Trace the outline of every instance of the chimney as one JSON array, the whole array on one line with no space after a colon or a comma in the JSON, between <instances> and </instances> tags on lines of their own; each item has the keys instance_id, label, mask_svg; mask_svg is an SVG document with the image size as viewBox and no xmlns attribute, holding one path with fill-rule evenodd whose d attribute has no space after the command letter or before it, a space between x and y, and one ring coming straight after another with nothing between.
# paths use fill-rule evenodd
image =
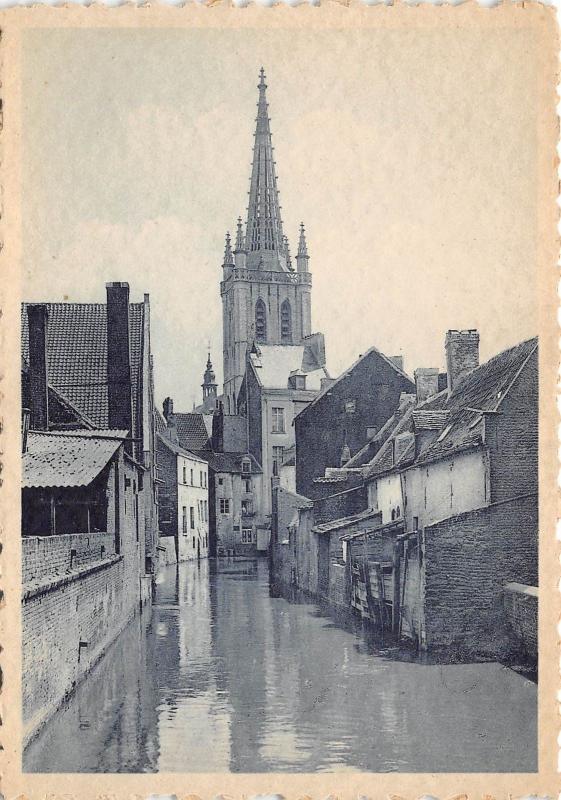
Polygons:
<instances>
[{"instance_id":1,"label":"chimney","mask_svg":"<svg viewBox=\"0 0 561 800\"><path fill-rule=\"evenodd\" d=\"M325 352L325 342L323 333L314 333L303 338L301 342L305 348L302 367L305 371L325 366L326 359Z\"/></svg>"},{"instance_id":2,"label":"chimney","mask_svg":"<svg viewBox=\"0 0 561 800\"><path fill-rule=\"evenodd\" d=\"M448 390L449 394L455 390L469 372L479 366L479 334L476 329L468 330L449 330L446 334L445 345L448 380Z\"/></svg>"},{"instance_id":3,"label":"chimney","mask_svg":"<svg viewBox=\"0 0 561 800\"><path fill-rule=\"evenodd\" d=\"M326 377L322 377L320 383L320 391L323 391L332 385L335 381L335 379Z\"/></svg>"},{"instance_id":4,"label":"chimney","mask_svg":"<svg viewBox=\"0 0 561 800\"><path fill-rule=\"evenodd\" d=\"M438 368L419 368L415 370L414 375L416 390L417 404L421 403L430 397L438 393L439 389L439 372Z\"/></svg>"},{"instance_id":5,"label":"chimney","mask_svg":"<svg viewBox=\"0 0 561 800\"><path fill-rule=\"evenodd\" d=\"M402 371L404 370L404 366L403 357L402 355L396 355L394 356L390 356L389 359L392 363Z\"/></svg>"},{"instance_id":6,"label":"chimney","mask_svg":"<svg viewBox=\"0 0 561 800\"><path fill-rule=\"evenodd\" d=\"M168 397L163 400L163 415L167 422L172 415L173 417L173 398Z\"/></svg>"},{"instance_id":7,"label":"chimney","mask_svg":"<svg viewBox=\"0 0 561 800\"><path fill-rule=\"evenodd\" d=\"M133 436L132 421L132 393L129 330L129 283L118 282L106 283L107 301L107 370L108 392L108 425L110 429L126 430Z\"/></svg>"},{"instance_id":8,"label":"chimney","mask_svg":"<svg viewBox=\"0 0 561 800\"><path fill-rule=\"evenodd\" d=\"M29 378L30 400L30 430L48 430L49 415L48 406L48 379L47 356L47 336L48 310L46 304L32 304L27 306L29 337Z\"/></svg>"}]
</instances>

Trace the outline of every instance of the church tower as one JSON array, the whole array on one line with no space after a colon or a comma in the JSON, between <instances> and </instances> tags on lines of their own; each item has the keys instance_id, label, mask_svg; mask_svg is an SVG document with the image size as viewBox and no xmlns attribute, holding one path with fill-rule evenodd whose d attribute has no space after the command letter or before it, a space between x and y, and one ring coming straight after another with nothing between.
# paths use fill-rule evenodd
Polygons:
<instances>
[{"instance_id":1,"label":"church tower","mask_svg":"<svg viewBox=\"0 0 561 800\"><path fill-rule=\"evenodd\" d=\"M203 379L202 387L203 403L203 413L213 413L216 407L217 397L217 386L216 379L211 360L210 352L209 352Z\"/></svg>"},{"instance_id":2,"label":"church tower","mask_svg":"<svg viewBox=\"0 0 561 800\"><path fill-rule=\"evenodd\" d=\"M247 219L244 232L242 219L238 218L233 251L230 234L226 234L221 290L223 317L224 408L227 413L236 414L236 400L245 372L247 348L254 345L295 345L311 334L311 276L308 266L309 259L304 227L301 223L295 270L292 263L288 239L283 232L266 94L265 74L262 67L260 73L256 125Z\"/></svg>"}]
</instances>

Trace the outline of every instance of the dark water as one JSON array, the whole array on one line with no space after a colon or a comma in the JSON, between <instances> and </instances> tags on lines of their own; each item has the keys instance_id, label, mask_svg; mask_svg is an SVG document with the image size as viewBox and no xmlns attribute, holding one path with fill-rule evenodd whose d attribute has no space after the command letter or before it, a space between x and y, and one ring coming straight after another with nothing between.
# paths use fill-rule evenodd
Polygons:
<instances>
[{"instance_id":1,"label":"dark water","mask_svg":"<svg viewBox=\"0 0 561 800\"><path fill-rule=\"evenodd\" d=\"M270 597L266 562L226 565L230 572L212 573L208 563L190 563L168 568L160 578L155 606L133 621L73 696L68 704L28 747L23 760L26 772L148 772L381 771L536 771L536 685L496 663L444 666L389 659L377 654L360 634L341 628L311 604L297 604Z\"/></svg>"}]
</instances>

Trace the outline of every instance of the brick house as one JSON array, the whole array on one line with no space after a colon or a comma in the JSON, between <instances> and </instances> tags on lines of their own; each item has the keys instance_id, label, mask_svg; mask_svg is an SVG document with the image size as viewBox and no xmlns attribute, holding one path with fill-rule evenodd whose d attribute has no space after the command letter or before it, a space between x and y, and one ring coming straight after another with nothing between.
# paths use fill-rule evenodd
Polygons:
<instances>
[{"instance_id":1,"label":"brick house","mask_svg":"<svg viewBox=\"0 0 561 800\"><path fill-rule=\"evenodd\" d=\"M401 394L414 392L414 384L402 369L401 360L397 357L390 359L373 346L336 380L329 383L294 418L296 448L296 489L299 494L313 498L320 493L314 479L324 477L328 468L337 468L345 464L372 439L392 415L398 406Z\"/></svg>"},{"instance_id":2,"label":"brick house","mask_svg":"<svg viewBox=\"0 0 561 800\"><path fill-rule=\"evenodd\" d=\"M85 359L85 346L63 347L64 327L69 324L60 308L39 304L24 306L22 375L23 425L22 450L22 608L23 716L25 742L42 725L121 631L140 606L151 598L151 576L146 574L145 546L146 500L151 501L146 468L138 461L130 428L101 428L102 419L114 425L125 420L125 415L119 416L123 386L118 388L106 379L117 374L106 366L104 417L92 403L88 416L78 409L87 405L88 384L72 385L79 373L71 358ZM52 385L53 378L61 386L63 366L73 397L71 401ZM79 313L78 332L94 334ZM52 341L59 364L48 348Z\"/></svg>"},{"instance_id":3,"label":"brick house","mask_svg":"<svg viewBox=\"0 0 561 800\"><path fill-rule=\"evenodd\" d=\"M107 303L66 303L22 304L21 333L22 360L25 373L28 369L30 386L40 386L45 379L51 389L79 414L85 425L93 428L126 430L130 436L126 451L143 467L144 517L141 534L145 573L152 574L155 564L158 526L157 489L155 469L155 427L152 358L150 343L150 307L148 294L139 304L129 302L129 286L125 283L108 283L106 287ZM46 398L42 414L47 416L45 425L59 424ZM44 372L47 377L35 377Z\"/></svg>"}]
</instances>

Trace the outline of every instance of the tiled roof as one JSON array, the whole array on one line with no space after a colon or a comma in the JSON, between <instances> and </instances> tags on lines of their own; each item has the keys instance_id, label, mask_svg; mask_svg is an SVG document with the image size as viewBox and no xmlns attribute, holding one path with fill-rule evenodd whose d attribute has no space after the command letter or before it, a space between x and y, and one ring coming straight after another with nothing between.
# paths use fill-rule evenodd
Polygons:
<instances>
[{"instance_id":1,"label":"tiled roof","mask_svg":"<svg viewBox=\"0 0 561 800\"><path fill-rule=\"evenodd\" d=\"M176 427L180 445L187 450L192 451L210 449L210 444L208 430L204 419L204 415L199 413L173 413L173 421Z\"/></svg>"},{"instance_id":2,"label":"tiled roof","mask_svg":"<svg viewBox=\"0 0 561 800\"><path fill-rule=\"evenodd\" d=\"M426 410L420 409L413 411L413 417L414 425L416 430L441 430L444 426L449 416L449 411L445 409L439 410Z\"/></svg>"},{"instance_id":3,"label":"tiled roof","mask_svg":"<svg viewBox=\"0 0 561 800\"><path fill-rule=\"evenodd\" d=\"M107 378L107 317L105 304L87 303L47 303L48 318L47 342L49 383L59 392L81 413L101 428L108 425ZM130 303L130 341L131 375L133 390L133 436L138 435L140 428L139 417L141 413L140 394L142 390L142 352L143 314L144 308L142 303ZM21 339L22 357L27 363L29 345L27 303L22 303L21 318Z\"/></svg>"},{"instance_id":4,"label":"tiled roof","mask_svg":"<svg viewBox=\"0 0 561 800\"><path fill-rule=\"evenodd\" d=\"M400 399L400 403L396 411L386 422L373 438L369 440L366 445L353 456L345 466L348 468L352 468L364 466L372 461L381 446L388 438L403 418L405 414L409 413L416 401L415 395L404 393Z\"/></svg>"},{"instance_id":5,"label":"tiled roof","mask_svg":"<svg viewBox=\"0 0 561 800\"><path fill-rule=\"evenodd\" d=\"M87 486L94 480L108 463L126 436L126 432L120 431L43 432L29 432L27 442L27 450L22 457L22 488L68 487Z\"/></svg>"},{"instance_id":6,"label":"tiled roof","mask_svg":"<svg viewBox=\"0 0 561 800\"><path fill-rule=\"evenodd\" d=\"M202 453L198 454L187 450L178 443L172 440L167 433L160 433L158 430L157 435L158 440L174 453L201 462L208 463L208 454L203 455Z\"/></svg>"},{"instance_id":7,"label":"tiled roof","mask_svg":"<svg viewBox=\"0 0 561 800\"><path fill-rule=\"evenodd\" d=\"M250 454L242 453L219 453L207 451L203 451L199 454L204 457L208 462L210 468L216 472L231 473L242 473L242 460L249 459L251 463L251 474L259 474L263 471L255 459Z\"/></svg>"},{"instance_id":8,"label":"tiled roof","mask_svg":"<svg viewBox=\"0 0 561 800\"><path fill-rule=\"evenodd\" d=\"M160 411L156 407L155 412L155 422L156 432L163 435L167 435L168 430L166 421Z\"/></svg>"},{"instance_id":9,"label":"tiled roof","mask_svg":"<svg viewBox=\"0 0 561 800\"><path fill-rule=\"evenodd\" d=\"M480 412L497 410L510 386L531 356L538 349L538 339L536 337L519 344L499 354L468 374L445 402L444 407L450 414L440 435L419 457L415 463L423 463L444 457L453 452L482 444L481 423L483 418Z\"/></svg>"}]
</instances>

